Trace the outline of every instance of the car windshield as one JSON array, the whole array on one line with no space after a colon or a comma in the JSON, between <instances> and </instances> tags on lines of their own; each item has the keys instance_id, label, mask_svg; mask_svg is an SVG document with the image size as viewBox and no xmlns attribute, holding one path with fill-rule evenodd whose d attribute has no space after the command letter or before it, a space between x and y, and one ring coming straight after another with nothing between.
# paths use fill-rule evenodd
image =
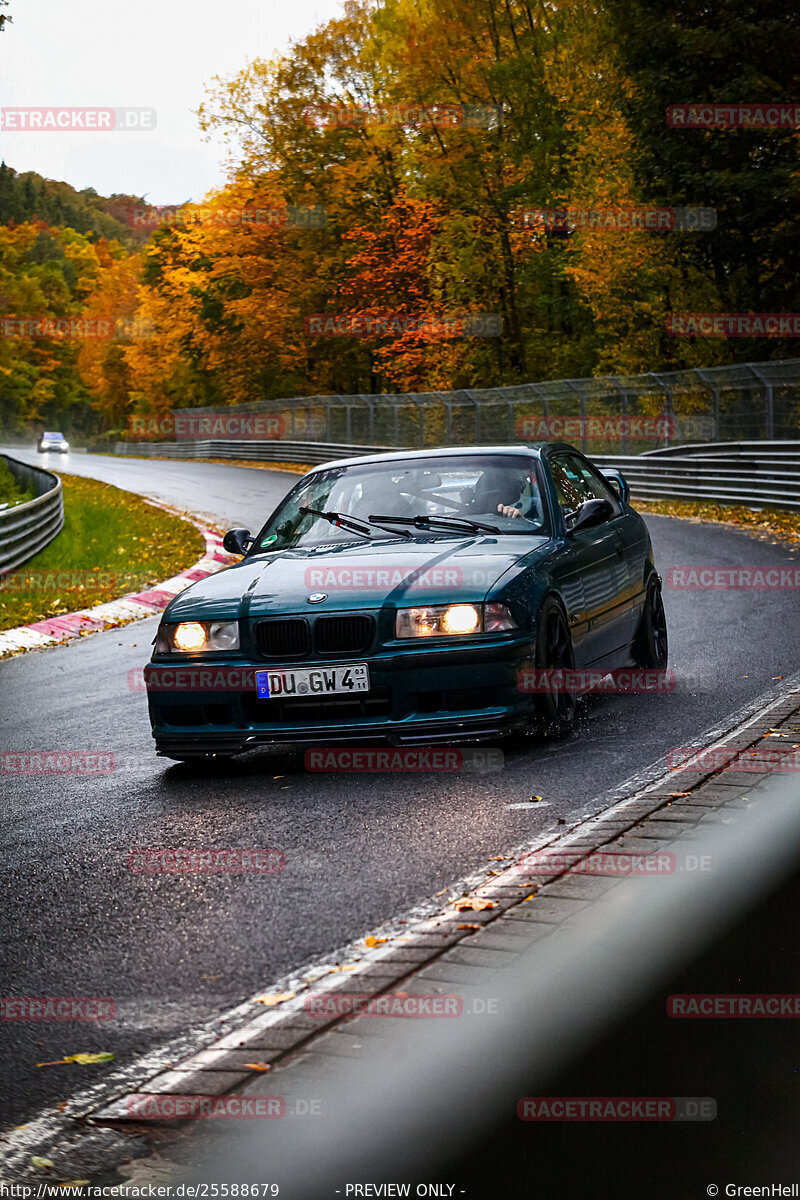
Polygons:
<instances>
[{"instance_id":1,"label":"car windshield","mask_svg":"<svg viewBox=\"0 0 800 1200\"><path fill-rule=\"evenodd\" d=\"M417 460L408 466L401 461L334 467L311 474L292 491L255 540L254 552L355 542L405 537L410 533L416 538L498 536L469 526L471 521L495 527L498 534L547 534L549 530L537 462L529 456L499 455L447 456ZM357 523L384 517L404 518L395 530L366 525L363 532L334 525L335 515ZM302 512L303 507L327 513L328 517ZM448 517L455 519L452 528L445 525ZM416 517L424 527L419 529L412 523ZM425 527L427 517L438 519Z\"/></svg>"},{"instance_id":2,"label":"car windshield","mask_svg":"<svg viewBox=\"0 0 800 1200\"><path fill-rule=\"evenodd\" d=\"M45 432L43 435L44 438L56 440L63 440L63 434L59 432Z\"/></svg>"}]
</instances>

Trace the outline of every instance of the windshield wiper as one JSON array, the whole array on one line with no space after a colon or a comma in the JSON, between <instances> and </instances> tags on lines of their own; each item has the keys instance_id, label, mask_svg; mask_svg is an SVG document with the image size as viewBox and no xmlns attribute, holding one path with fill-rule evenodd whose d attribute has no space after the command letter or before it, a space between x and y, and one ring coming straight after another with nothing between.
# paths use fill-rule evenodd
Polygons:
<instances>
[{"instance_id":1,"label":"windshield wiper","mask_svg":"<svg viewBox=\"0 0 800 1200\"><path fill-rule=\"evenodd\" d=\"M304 514L314 515L327 520L334 525L351 531L360 534L368 540L372 540L369 531L370 527L383 528L385 532L403 536L407 539L413 535L404 530L392 530L380 525L371 517L366 521L362 521L337 512L333 510L324 511L300 505L298 510Z\"/></svg>"},{"instance_id":2,"label":"windshield wiper","mask_svg":"<svg viewBox=\"0 0 800 1200\"><path fill-rule=\"evenodd\" d=\"M495 526L462 518L436 515L419 515L411 517L387 516L370 514L369 521L407 524L411 524L420 529L450 529L460 532L483 532L500 533L500 529Z\"/></svg>"}]
</instances>

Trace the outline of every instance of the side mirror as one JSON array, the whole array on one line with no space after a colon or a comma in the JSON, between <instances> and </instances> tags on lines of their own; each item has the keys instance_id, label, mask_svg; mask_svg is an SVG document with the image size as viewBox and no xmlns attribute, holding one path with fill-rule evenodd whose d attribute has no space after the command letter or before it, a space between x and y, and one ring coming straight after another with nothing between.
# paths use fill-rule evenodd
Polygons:
<instances>
[{"instance_id":1,"label":"side mirror","mask_svg":"<svg viewBox=\"0 0 800 1200\"><path fill-rule=\"evenodd\" d=\"M574 512L574 521L566 532L571 535L579 530L600 525L614 515L613 505L606 499L594 499L583 502Z\"/></svg>"},{"instance_id":2,"label":"side mirror","mask_svg":"<svg viewBox=\"0 0 800 1200\"><path fill-rule=\"evenodd\" d=\"M628 484L621 471L617 469L610 469L602 472L603 477L613 488L624 504L628 505L630 492Z\"/></svg>"},{"instance_id":3,"label":"side mirror","mask_svg":"<svg viewBox=\"0 0 800 1200\"><path fill-rule=\"evenodd\" d=\"M252 545L255 539L251 535L249 530L241 528L235 528L226 532L223 539L223 547L228 553L245 555L249 545Z\"/></svg>"}]
</instances>

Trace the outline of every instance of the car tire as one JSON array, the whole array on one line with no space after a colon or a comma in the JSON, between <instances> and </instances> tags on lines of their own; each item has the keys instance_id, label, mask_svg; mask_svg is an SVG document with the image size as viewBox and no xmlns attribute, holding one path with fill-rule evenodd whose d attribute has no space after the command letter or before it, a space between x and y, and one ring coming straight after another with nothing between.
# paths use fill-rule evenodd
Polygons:
<instances>
[{"instance_id":1,"label":"car tire","mask_svg":"<svg viewBox=\"0 0 800 1200\"><path fill-rule=\"evenodd\" d=\"M643 611L633 645L633 655L636 666L651 669L665 669L668 662L668 635L659 576L654 573L649 577Z\"/></svg>"},{"instance_id":2,"label":"car tire","mask_svg":"<svg viewBox=\"0 0 800 1200\"><path fill-rule=\"evenodd\" d=\"M539 669L574 669L575 664L572 640L566 615L562 606L553 595L545 600L538 619L536 644L536 664ZM577 705L577 696L575 692L544 692L535 698L535 724L538 732L548 740L557 740L570 734L574 727Z\"/></svg>"}]
</instances>

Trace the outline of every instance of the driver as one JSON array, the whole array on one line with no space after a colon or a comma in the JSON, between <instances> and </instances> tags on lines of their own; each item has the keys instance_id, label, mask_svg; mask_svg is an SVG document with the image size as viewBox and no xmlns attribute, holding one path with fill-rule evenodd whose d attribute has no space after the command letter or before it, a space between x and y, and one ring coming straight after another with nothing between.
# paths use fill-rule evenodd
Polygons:
<instances>
[{"instance_id":1,"label":"driver","mask_svg":"<svg viewBox=\"0 0 800 1200\"><path fill-rule=\"evenodd\" d=\"M516 478L505 473L496 472L491 480L486 475L476 484L473 508L488 512L492 510L505 517L512 518L530 517L535 520L539 519L538 506L534 497L530 477L515 472Z\"/></svg>"}]
</instances>

